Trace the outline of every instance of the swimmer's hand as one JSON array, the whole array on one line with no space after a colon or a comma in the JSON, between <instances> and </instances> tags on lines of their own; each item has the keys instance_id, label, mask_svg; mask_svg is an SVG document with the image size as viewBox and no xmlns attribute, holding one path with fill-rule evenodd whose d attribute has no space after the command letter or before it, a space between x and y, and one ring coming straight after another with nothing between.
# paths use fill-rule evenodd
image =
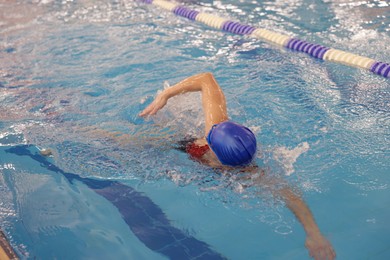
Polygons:
<instances>
[{"instance_id":1,"label":"swimmer's hand","mask_svg":"<svg viewBox=\"0 0 390 260\"><path fill-rule=\"evenodd\" d=\"M139 116L143 117L151 115L154 115L167 104L168 97L164 91L157 96L153 102L140 113Z\"/></svg>"},{"instance_id":2,"label":"swimmer's hand","mask_svg":"<svg viewBox=\"0 0 390 260\"><path fill-rule=\"evenodd\" d=\"M335 251L334 251L330 242L319 233L316 233L312 235L308 235L306 241L305 245L309 252L310 256L314 258L316 260L331 260L335 259L336 255Z\"/></svg>"}]
</instances>

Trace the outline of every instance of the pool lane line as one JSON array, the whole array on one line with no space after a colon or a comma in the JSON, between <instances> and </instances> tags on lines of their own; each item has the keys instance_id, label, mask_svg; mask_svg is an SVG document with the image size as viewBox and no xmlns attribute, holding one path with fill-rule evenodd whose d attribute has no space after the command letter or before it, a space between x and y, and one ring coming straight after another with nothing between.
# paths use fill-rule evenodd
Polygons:
<instances>
[{"instance_id":1,"label":"pool lane line","mask_svg":"<svg viewBox=\"0 0 390 260\"><path fill-rule=\"evenodd\" d=\"M147 247L155 252L159 253L166 256L170 259L178 260L187 259L201 259L219 260L227 258L213 250L210 245L193 237L172 225L161 208L152 201L149 197L129 186L117 181L85 178L73 173L69 173L64 171L47 160L47 158L38 153L33 153L29 150L36 147L32 145L20 145L5 149L6 153L10 153L20 156L27 156L40 163L41 166L53 172L62 174L72 185L74 181L79 181L112 203L117 208L123 219L135 236Z\"/></svg>"},{"instance_id":2,"label":"pool lane line","mask_svg":"<svg viewBox=\"0 0 390 260\"><path fill-rule=\"evenodd\" d=\"M0 230L0 260L15 260L19 259L11 246L8 241L5 235L1 229Z\"/></svg>"},{"instance_id":3,"label":"pool lane line","mask_svg":"<svg viewBox=\"0 0 390 260\"><path fill-rule=\"evenodd\" d=\"M324 60L342 64L353 67L361 68L370 71L375 74L388 78L390 78L390 64L362 56L340 50L334 49L281 34L264 29L257 28L234 21L209 14L196 11L177 3L161 0L137 0L141 2L158 6L175 14L189 19L193 21L197 21L205 24L209 26L223 31L241 35L246 35L266 41L276 45L300 52L304 52L313 57Z\"/></svg>"}]
</instances>

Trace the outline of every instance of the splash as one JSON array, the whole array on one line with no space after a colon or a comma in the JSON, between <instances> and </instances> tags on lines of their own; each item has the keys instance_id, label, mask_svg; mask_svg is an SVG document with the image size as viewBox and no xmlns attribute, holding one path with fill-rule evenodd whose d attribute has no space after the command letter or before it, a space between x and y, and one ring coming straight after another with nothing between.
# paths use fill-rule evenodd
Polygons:
<instances>
[{"instance_id":1,"label":"splash","mask_svg":"<svg viewBox=\"0 0 390 260\"><path fill-rule=\"evenodd\" d=\"M295 171L294 166L294 164L299 156L309 150L310 146L307 142L303 142L296 147L292 149L291 150L285 147L277 147L274 151L274 153L273 158L283 166L286 175L289 176Z\"/></svg>"},{"instance_id":2,"label":"splash","mask_svg":"<svg viewBox=\"0 0 390 260\"><path fill-rule=\"evenodd\" d=\"M153 117L153 122L159 125L163 125L164 127L179 130L179 139L181 134L183 139L184 135L185 136L199 137L204 135L204 116L202 112L202 106L200 93L188 93L177 96L170 99L165 107L157 113L157 115ZM164 89L169 87L169 83L164 81Z\"/></svg>"}]
</instances>

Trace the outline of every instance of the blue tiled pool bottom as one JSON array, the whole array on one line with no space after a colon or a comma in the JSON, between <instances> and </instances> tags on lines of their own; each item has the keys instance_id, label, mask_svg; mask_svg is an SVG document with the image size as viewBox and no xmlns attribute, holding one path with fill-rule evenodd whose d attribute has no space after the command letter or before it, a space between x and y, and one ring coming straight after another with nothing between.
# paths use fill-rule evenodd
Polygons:
<instances>
[{"instance_id":1,"label":"blue tiled pool bottom","mask_svg":"<svg viewBox=\"0 0 390 260\"><path fill-rule=\"evenodd\" d=\"M162 210L149 198L145 194L138 192L133 188L118 181L103 180L88 178L83 178L76 174L63 171L56 166L46 157L42 156L37 148L33 146L21 145L22 146L9 147L0 152L6 154L13 156L23 156L25 160L31 164L35 164L39 163L40 167L49 171L54 178L65 178L71 186L75 182L79 182L107 200L115 206L122 219L113 219L113 221L124 221L136 237L147 247L153 251L166 256L170 259L225 259L225 257L211 249L206 243L195 238L172 226ZM0 161L4 165L12 165L9 160L7 164ZM64 252L71 249L62 248ZM50 197L56 194L49 194ZM46 243L43 239L42 243ZM77 219L72 220L77 222ZM29 236L29 234L24 235Z\"/></svg>"}]
</instances>

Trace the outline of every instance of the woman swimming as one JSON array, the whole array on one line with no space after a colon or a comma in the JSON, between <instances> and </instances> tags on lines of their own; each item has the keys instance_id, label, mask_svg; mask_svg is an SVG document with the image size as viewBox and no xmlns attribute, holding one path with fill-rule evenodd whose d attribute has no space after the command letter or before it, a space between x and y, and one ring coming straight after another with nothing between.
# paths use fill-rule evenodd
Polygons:
<instances>
[{"instance_id":1,"label":"woman swimming","mask_svg":"<svg viewBox=\"0 0 390 260\"><path fill-rule=\"evenodd\" d=\"M202 95L202 102L205 119L205 136L195 140L186 145L186 150L192 158L210 167L229 170L233 167L245 171L253 172L257 170L253 162L256 152L256 139L251 130L235 122L229 121L224 93L211 73L202 73L188 78L171 87L166 89L157 96L154 101L139 114L142 117L154 115L165 106L170 98L184 93L200 91ZM336 255L330 243L321 233L308 207L302 199L288 187L284 185L282 188L277 188L273 191L274 195L282 198L288 207L302 224L307 235L305 244L309 252L310 256L317 260L335 259ZM265 178L261 179L268 183L258 183L268 185L274 181Z\"/></svg>"}]
</instances>

